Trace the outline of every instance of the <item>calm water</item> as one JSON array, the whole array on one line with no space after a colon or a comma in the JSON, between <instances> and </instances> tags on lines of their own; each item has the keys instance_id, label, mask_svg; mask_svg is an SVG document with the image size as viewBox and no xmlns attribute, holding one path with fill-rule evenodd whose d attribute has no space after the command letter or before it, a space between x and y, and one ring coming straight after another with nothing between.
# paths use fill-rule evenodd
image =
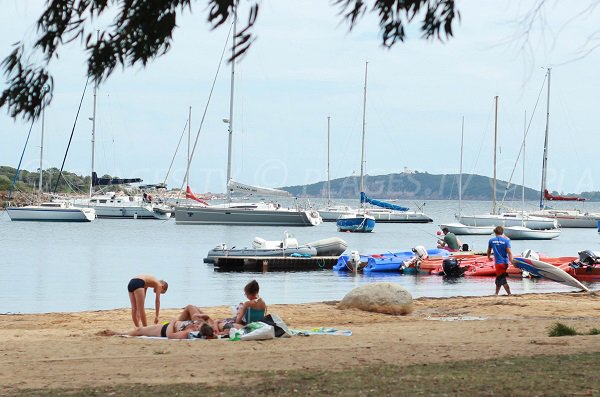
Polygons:
<instances>
[{"instance_id":1,"label":"calm water","mask_svg":"<svg viewBox=\"0 0 600 397\"><path fill-rule=\"evenodd\" d=\"M426 225L378 224L372 234L338 234L334 222L308 228L208 226L176 226L174 221L126 220L100 220L87 224L11 222L5 212L0 212L0 274L0 313L28 313L108 309L129 307L126 286L130 278L141 273L152 274L169 282L169 291L161 299L162 307L171 308L193 303L203 306L234 305L243 299L242 287L253 277L259 281L262 295L268 303L298 303L340 299L353 288L361 284L378 281L393 281L406 287L414 297L429 296L435 297L488 295L494 292L493 278L465 278L449 284L436 276L406 276L394 274L382 274L374 276L337 274L331 271L283 273L216 273L210 265L202 263L207 251L218 243L225 242L231 246L249 246L256 235L269 240L281 239L285 230L294 234L301 243L338 235L347 241L350 249L368 253L408 250L415 245L434 247L439 223L452 221L457 205L454 201L431 201L424 207L435 223ZM554 256L576 256L578 250L589 249L600 251L600 237L595 229L565 229L557 240L542 242L514 241L513 252L518 253L528 248ZM514 293L533 292L568 291L573 289L551 281L510 279L511 287ZM463 213L478 213L490 211L490 202L463 202ZM476 249L486 249L487 235L461 238ZM586 210L600 211L600 203L586 204ZM600 289L600 283L590 284L593 289Z\"/></svg>"}]
</instances>

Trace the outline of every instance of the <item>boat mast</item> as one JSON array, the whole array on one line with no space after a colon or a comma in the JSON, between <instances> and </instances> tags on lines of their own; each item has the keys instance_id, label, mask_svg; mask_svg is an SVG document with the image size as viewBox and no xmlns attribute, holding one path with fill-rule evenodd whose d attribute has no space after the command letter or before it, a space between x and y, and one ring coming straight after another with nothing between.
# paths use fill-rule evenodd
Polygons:
<instances>
[{"instance_id":1,"label":"boat mast","mask_svg":"<svg viewBox=\"0 0 600 397\"><path fill-rule=\"evenodd\" d=\"M327 119L327 187L327 193L328 191L327 200L327 205L329 208L331 201L330 180L330 120L331 116L328 116Z\"/></svg>"},{"instance_id":2,"label":"boat mast","mask_svg":"<svg viewBox=\"0 0 600 397\"><path fill-rule=\"evenodd\" d=\"M45 107L43 107L42 110L41 134L40 153L40 164L39 169L40 167L39 182L39 192L40 198L42 197L43 189L43 184L42 186L43 178L43 156L44 136L45 114Z\"/></svg>"},{"instance_id":3,"label":"boat mast","mask_svg":"<svg viewBox=\"0 0 600 397\"><path fill-rule=\"evenodd\" d=\"M230 90L230 101L228 125L228 153L227 176L226 186L227 194L227 202L231 203L231 192L229 188L229 182L231 178L232 143L233 129L233 114L234 88L235 66L236 40L237 7L237 2L234 3L233 24L233 39L232 52L231 67Z\"/></svg>"},{"instance_id":4,"label":"boat mast","mask_svg":"<svg viewBox=\"0 0 600 397\"><path fill-rule=\"evenodd\" d=\"M526 146L527 124L527 114L525 109L524 119L524 123L523 154L522 177L522 212L521 216L522 220L522 226L524 226L525 212L525 162Z\"/></svg>"},{"instance_id":5,"label":"boat mast","mask_svg":"<svg viewBox=\"0 0 600 397\"><path fill-rule=\"evenodd\" d=\"M189 186L189 174L191 159L190 151L191 145L191 112L192 108L193 107L189 106L188 123L188 135L187 156L187 164L186 181L186 185Z\"/></svg>"},{"instance_id":6,"label":"boat mast","mask_svg":"<svg viewBox=\"0 0 600 397\"><path fill-rule=\"evenodd\" d=\"M95 143L96 121L96 108L97 96L98 80L97 77L94 81L93 98L93 105L92 126L92 138L91 140L92 144L91 167L91 174L89 192L89 196L91 199L93 192L93 178L95 167ZM99 31L97 31L97 42L99 39Z\"/></svg>"},{"instance_id":7,"label":"boat mast","mask_svg":"<svg viewBox=\"0 0 600 397\"><path fill-rule=\"evenodd\" d=\"M460 163L459 184L458 199L459 197L458 210L458 214L460 220L461 212L462 190L462 180L463 158L463 153L464 131L464 116L462 116L461 137Z\"/></svg>"},{"instance_id":8,"label":"boat mast","mask_svg":"<svg viewBox=\"0 0 600 397\"><path fill-rule=\"evenodd\" d=\"M365 153L365 140L366 118L366 110L367 88L367 82L368 62L365 62L365 73L364 84L363 107L363 112L362 135L362 141L361 158L360 191L363 192L365 191L364 186L364 171L365 159L364 161ZM363 206L362 199L360 205L362 209Z\"/></svg>"},{"instance_id":9,"label":"boat mast","mask_svg":"<svg viewBox=\"0 0 600 397\"><path fill-rule=\"evenodd\" d=\"M548 84L547 89L547 101L546 122L545 133L544 148L543 157L542 176L540 198L540 209L544 209L544 205L545 197L544 192L546 188L547 167L548 149L548 142L549 120L550 94L551 68L548 68L547 71Z\"/></svg>"},{"instance_id":10,"label":"boat mast","mask_svg":"<svg viewBox=\"0 0 600 397\"><path fill-rule=\"evenodd\" d=\"M497 150L497 141L498 119L498 96L495 96L495 116L494 139L494 143L493 166L493 201L492 214L496 214L496 183L497 177L496 172Z\"/></svg>"}]
</instances>

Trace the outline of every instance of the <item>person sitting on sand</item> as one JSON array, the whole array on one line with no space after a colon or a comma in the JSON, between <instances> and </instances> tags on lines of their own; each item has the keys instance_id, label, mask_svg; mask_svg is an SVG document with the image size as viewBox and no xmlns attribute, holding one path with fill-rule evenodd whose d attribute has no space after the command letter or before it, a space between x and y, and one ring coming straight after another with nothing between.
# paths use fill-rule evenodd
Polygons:
<instances>
[{"instance_id":1,"label":"person sitting on sand","mask_svg":"<svg viewBox=\"0 0 600 397\"><path fill-rule=\"evenodd\" d=\"M137 336L160 337L165 337L169 339L187 339L190 337L190 333L198 331L198 334L208 339L214 337L214 330L207 322L185 321L180 321L175 318L173 318L169 323L140 327L128 332L121 332L106 330L100 333L105 336L119 335L120 336Z\"/></svg>"},{"instance_id":2,"label":"person sitting on sand","mask_svg":"<svg viewBox=\"0 0 600 397\"><path fill-rule=\"evenodd\" d=\"M255 280L253 280L244 287L244 292L248 300L242 303L237 306L237 313L236 317L228 318L222 320L217 323L218 329L220 333L225 331L232 327L240 328L249 322L246 316L248 309L266 313L267 306L264 300L259 297L259 283Z\"/></svg>"},{"instance_id":3,"label":"person sitting on sand","mask_svg":"<svg viewBox=\"0 0 600 397\"><path fill-rule=\"evenodd\" d=\"M166 293L168 286L167 282L163 280L159 280L153 276L149 275L140 275L131 279L127 287L131 304L131 315L135 327L147 326L147 322L144 304L145 302L146 292L148 288L153 288L156 296L155 301L155 313L154 324L158 324L159 320L160 302L160 295Z\"/></svg>"}]
</instances>

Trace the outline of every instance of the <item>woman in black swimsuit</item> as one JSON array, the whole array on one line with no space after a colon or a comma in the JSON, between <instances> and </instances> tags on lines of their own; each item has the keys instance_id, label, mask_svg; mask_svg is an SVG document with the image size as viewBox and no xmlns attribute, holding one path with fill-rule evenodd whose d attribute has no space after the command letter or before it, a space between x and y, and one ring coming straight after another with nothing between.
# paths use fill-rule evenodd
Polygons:
<instances>
[{"instance_id":1,"label":"woman in black swimsuit","mask_svg":"<svg viewBox=\"0 0 600 397\"><path fill-rule=\"evenodd\" d=\"M214 332L212 327L206 323L202 322L184 321L180 321L175 318L170 322L165 324L160 324L137 328L129 332L115 332L109 331L102 333L105 335L117 335L138 336L161 337L165 337L171 339L188 339L191 332L200 331L201 335L209 338L214 336Z\"/></svg>"}]
</instances>

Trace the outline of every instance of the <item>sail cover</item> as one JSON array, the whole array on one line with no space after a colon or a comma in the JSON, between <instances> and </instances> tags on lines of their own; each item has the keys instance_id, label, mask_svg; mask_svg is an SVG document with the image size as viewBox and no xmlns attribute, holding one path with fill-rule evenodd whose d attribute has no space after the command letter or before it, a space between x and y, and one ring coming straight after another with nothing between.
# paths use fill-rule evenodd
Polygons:
<instances>
[{"instance_id":1,"label":"sail cover","mask_svg":"<svg viewBox=\"0 0 600 397\"><path fill-rule=\"evenodd\" d=\"M549 193L547 189L544 189L544 197L546 200L553 201L585 201L586 199L587 198L579 197L557 196L555 196Z\"/></svg>"},{"instance_id":2,"label":"sail cover","mask_svg":"<svg viewBox=\"0 0 600 397\"><path fill-rule=\"evenodd\" d=\"M383 201L372 199L369 197L363 192L362 193L361 191L360 196L361 203L366 203L374 205L378 207L384 208L397 211L407 211L410 209L408 208L393 204Z\"/></svg>"},{"instance_id":3,"label":"sail cover","mask_svg":"<svg viewBox=\"0 0 600 397\"><path fill-rule=\"evenodd\" d=\"M289 192L282 190L270 188L260 187L242 184L233 180L229 180L228 187L231 192L235 192L242 193L249 195L279 196L287 197L291 196Z\"/></svg>"},{"instance_id":4,"label":"sail cover","mask_svg":"<svg viewBox=\"0 0 600 397\"><path fill-rule=\"evenodd\" d=\"M96 172L92 172L92 186L102 186L117 185L143 182L142 178L132 178L128 179L116 178L98 178Z\"/></svg>"},{"instance_id":5,"label":"sail cover","mask_svg":"<svg viewBox=\"0 0 600 397\"><path fill-rule=\"evenodd\" d=\"M209 205L207 202L197 197L192 191L190 187L191 186L187 186L186 191L186 199L189 199L194 200L198 202L207 206Z\"/></svg>"}]
</instances>

